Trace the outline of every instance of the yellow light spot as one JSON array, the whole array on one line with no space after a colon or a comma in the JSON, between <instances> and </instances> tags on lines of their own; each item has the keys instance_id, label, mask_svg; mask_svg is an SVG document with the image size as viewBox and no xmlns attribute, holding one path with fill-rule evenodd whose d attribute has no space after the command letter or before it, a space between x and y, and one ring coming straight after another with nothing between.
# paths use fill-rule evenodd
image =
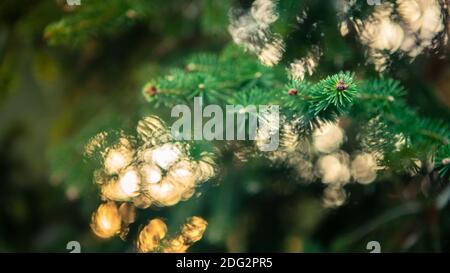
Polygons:
<instances>
[{"instance_id":1,"label":"yellow light spot","mask_svg":"<svg viewBox=\"0 0 450 273\"><path fill-rule=\"evenodd\" d=\"M102 184L101 189L101 193L103 198L115 201L129 201L133 198L139 196L140 192L140 177L137 171L133 168L129 168L119 175L118 181L113 178L108 182Z\"/></svg>"},{"instance_id":2,"label":"yellow light spot","mask_svg":"<svg viewBox=\"0 0 450 273\"><path fill-rule=\"evenodd\" d=\"M318 160L317 165L319 174L322 179L322 182L326 184L343 185L349 182L350 178L350 171L348 166L349 160L348 155L342 152L333 154L323 156Z\"/></svg>"},{"instance_id":3,"label":"yellow light spot","mask_svg":"<svg viewBox=\"0 0 450 273\"><path fill-rule=\"evenodd\" d=\"M338 149L342 144L344 140L345 135L343 129L338 126L337 124L333 123L322 123L320 127L315 130L313 134L313 144L316 150L323 153L329 153L334 151Z\"/></svg>"},{"instance_id":4,"label":"yellow light spot","mask_svg":"<svg viewBox=\"0 0 450 273\"><path fill-rule=\"evenodd\" d=\"M187 188L191 188L195 186L196 180L197 179L196 174L194 169L195 167L191 162L187 161L180 161L180 162L173 166L173 167L170 172L170 174L177 183L181 184L181 186Z\"/></svg>"},{"instance_id":5,"label":"yellow light spot","mask_svg":"<svg viewBox=\"0 0 450 273\"><path fill-rule=\"evenodd\" d=\"M138 236L136 243L136 247L139 252L147 253L156 251L159 248L161 240L166 236L167 231L167 227L165 223L160 219L153 219L141 230Z\"/></svg>"},{"instance_id":6,"label":"yellow light spot","mask_svg":"<svg viewBox=\"0 0 450 273\"><path fill-rule=\"evenodd\" d=\"M180 190L173 181L168 180L170 179L165 178L161 183L155 184L150 184L147 189L147 192L151 198L155 201L157 205L166 206L170 206L174 205L179 202L181 198L181 194Z\"/></svg>"},{"instance_id":7,"label":"yellow light spot","mask_svg":"<svg viewBox=\"0 0 450 273\"><path fill-rule=\"evenodd\" d=\"M200 217L194 216L195 217L188 218L186 222L182 227L180 233L174 237L170 239L165 240L163 247L163 252L168 253L182 253L186 252L189 247L193 244L201 239L206 229L207 225L207 221Z\"/></svg>"},{"instance_id":8,"label":"yellow light spot","mask_svg":"<svg viewBox=\"0 0 450 273\"><path fill-rule=\"evenodd\" d=\"M120 189L123 191L125 195L130 196L130 197L138 195L140 179L139 175L137 171L133 169L129 169L124 173L122 177L120 177L118 182L119 184Z\"/></svg>"},{"instance_id":9,"label":"yellow light spot","mask_svg":"<svg viewBox=\"0 0 450 273\"><path fill-rule=\"evenodd\" d=\"M107 152L104 161L104 165L105 171L109 174L115 174L119 173L122 169L126 168L132 162L134 154L133 150L131 149L131 145L129 141L125 138L120 138L118 147L110 148Z\"/></svg>"},{"instance_id":10,"label":"yellow light spot","mask_svg":"<svg viewBox=\"0 0 450 273\"><path fill-rule=\"evenodd\" d=\"M354 179L358 182L362 184L369 184L375 180L377 176L377 170L379 169L376 158L373 154L367 153L361 153L356 156L353 160L351 164L351 172Z\"/></svg>"},{"instance_id":11,"label":"yellow light spot","mask_svg":"<svg viewBox=\"0 0 450 273\"><path fill-rule=\"evenodd\" d=\"M119 233L121 229L121 217L116 205L114 202L109 202L100 205L97 210L93 214L91 220L91 228L96 235L102 238L109 238Z\"/></svg>"},{"instance_id":12,"label":"yellow light spot","mask_svg":"<svg viewBox=\"0 0 450 273\"><path fill-rule=\"evenodd\" d=\"M154 184L160 182L162 178L162 174L160 169L156 166L152 164L146 164L141 167L140 171L144 181L145 182L149 184Z\"/></svg>"},{"instance_id":13,"label":"yellow light spot","mask_svg":"<svg viewBox=\"0 0 450 273\"><path fill-rule=\"evenodd\" d=\"M341 187L337 186L328 186L324 191L324 196L323 198L324 206L330 208L335 208L343 205L345 201L347 196L345 190Z\"/></svg>"},{"instance_id":14,"label":"yellow light spot","mask_svg":"<svg viewBox=\"0 0 450 273\"><path fill-rule=\"evenodd\" d=\"M185 244L185 241L183 236L181 235L179 235L174 238L166 242L164 246L163 252L168 253L185 253L189 247L189 245Z\"/></svg>"},{"instance_id":15,"label":"yellow light spot","mask_svg":"<svg viewBox=\"0 0 450 273\"><path fill-rule=\"evenodd\" d=\"M207 225L207 221L200 217L195 216L188 219L187 223L183 225L181 233L185 239L186 242L190 243L194 243L198 241L202 238L204 232L205 232Z\"/></svg>"},{"instance_id":16,"label":"yellow light spot","mask_svg":"<svg viewBox=\"0 0 450 273\"><path fill-rule=\"evenodd\" d=\"M170 144L164 144L164 145L153 150L151 152L150 156L152 161L162 168L166 170L173 164L178 160L182 153L180 149L176 145Z\"/></svg>"}]
</instances>

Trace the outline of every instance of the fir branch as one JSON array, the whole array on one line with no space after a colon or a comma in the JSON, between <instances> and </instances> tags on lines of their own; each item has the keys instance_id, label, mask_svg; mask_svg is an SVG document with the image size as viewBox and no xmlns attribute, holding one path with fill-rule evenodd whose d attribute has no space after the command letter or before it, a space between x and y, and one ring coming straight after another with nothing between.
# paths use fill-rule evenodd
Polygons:
<instances>
[{"instance_id":1,"label":"fir branch","mask_svg":"<svg viewBox=\"0 0 450 273\"><path fill-rule=\"evenodd\" d=\"M311 103L313 107L314 114L318 115L320 113L332 107L332 111L338 114L345 114L349 106L350 106L357 91L357 86L353 79L353 75L349 72L341 72L337 74L330 76L316 84L312 90L311 97Z\"/></svg>"},{"instance_id":2,"label":"fir branch","mask_svg":"<svg viewBox=\"0 0 450 273\"><path fill-rule=\"evenodd\" d=\"M143 89L144 95L148 101L169 106L181 101L188 102L195 96L202 96L206 103L244 105L280 105L282 113L287 117L287 121L297 120L298 131L308 135L323 121L335 121L343 115L348 115L362 128L360 140L365 149L380 152L385 155L382 162L396 170L417 171L417 160L425 159L442 145L448 145L449 128L442 122L421 118L406 103L403 98L405 91L398 81L384 78L366 81L357 84L353 74L349 72L339 72L315 83L292 80L285 82L286 77L280 77L280 71L275 68L269 69L259 64L254 58L250 58L242 51L230 45L219 57L209 54L200 54L188 59L185 69L176 69L171 71L169 76L150 81ZM405 147L397 147L400 141L406 141ZM377 122L368 123L371 119Z\"/></svg>"}]
</instances>

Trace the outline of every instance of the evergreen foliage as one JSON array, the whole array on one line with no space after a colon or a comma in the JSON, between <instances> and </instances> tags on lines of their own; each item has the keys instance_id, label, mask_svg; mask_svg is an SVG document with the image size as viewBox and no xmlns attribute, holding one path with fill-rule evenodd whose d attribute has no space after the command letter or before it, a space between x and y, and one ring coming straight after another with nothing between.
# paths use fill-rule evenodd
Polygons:
<instances>
[{"instance_id":1,"label":"evergreen foliage","mask_svg":"<svg viewBox=\"0 0 450 273\"><path fill-rule=\"evenodd\" d=\"M371 18L377 7L367 5L365 1L275 0L274 20L258 29L259 20L249 20L255 29L263 30L259 41L267 39L279 54L265 65L259 53L268 44L258 44L253 51L243 44L237 45L228 29L231 20L251 11L253 0L81 0L81 6L69 7L64 0L47 1L5 0L0 5L0 102L3 108L0 120L1 167L0 204L0 218L7 224L0 227L0 251L32 250L61 251L68 240L80 240L85 251L129 252L143 225L156 216L166 220L173 235L189 216L200 215L208 222L204 238L194 245L191 251L291 251L298 252L365 251L366 242L376 239L382 243L383 251L448 251L450 221L444 216L449 213L450 139L450 114L445 103L446 77L449 65L445 43L449 25L445 5L441 5L445 26L414 59L409 57L409 50L393 53L388 47L375 56L390 56L382 73L376 70L371 57L374 49L361 42L362 22ZM134 223L119 235L124 240L96 241L89 227L92 212L101 202L96 177L104 162L103 148L112 146L125 136L135 144L141 144L135 129L144 116L156 115L169 124L171 107L180 104L191 104L199 95L205 104L232 105L281 105L280 151L272 153L261 153L251 141L187 141L183 144L190 158L199 161L204 153L215 154L212 158L218 169L217 175L199 187L192 198L175 206L142 210ZM331 124L340 144L327 151L317 150L314 143L321 130ZM347 179L333 185L324 178L327 164L332 161L339 167L331 171ZM94 156L86 157L86 145L101 132L107 136L102 146L93 151ZM399 1L390 0L393 21L400 22L402 18ZM304 79L294 77L289 71L296 60L306 72ZM353 171L360 161L371 167L368 179ZM354 3L346 9L339 6L344 3Z\"/></svg>"}]
</instances>

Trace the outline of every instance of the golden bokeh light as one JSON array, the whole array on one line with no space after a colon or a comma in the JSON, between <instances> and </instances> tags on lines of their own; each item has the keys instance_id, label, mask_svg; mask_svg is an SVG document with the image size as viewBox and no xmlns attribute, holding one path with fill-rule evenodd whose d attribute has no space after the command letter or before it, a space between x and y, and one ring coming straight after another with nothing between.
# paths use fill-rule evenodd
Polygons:
<instances>
[{"instance_id":1,"label":"golden bokeh light","mask_svg":"<svg viewBox=\"0 0 450 273\"><path fill-rule=\"evenodd\" d=\"M438 0L396 0L396 3L384 3L375 7L373 13L366 19L353 19L351 20L363 45L367 46L369 58L374 64L377 71L382 72L387 68L390 62L390 55L397 52L409 56L412 60L428 49L435 49L439 43L446 43L448 39L444 38L439 41L439 34L445 30L444 17L442 9ZM348 33L344 30L341 34L344 36Z\"/></svg>"},{"instance_id":2,"label":"golden bokeh light","mask_svg":"<svg viewBox=\"0 0 450 273\"><path fill-rule=\"evenodd\" d=\"M185 189L180 188L178 184L173 180L168 178L164 178L160 183L155 184L151 184L147 187L146 192L154 201L156 205L163 206L171 206L177 204L181 200L182 190Z\"/></svg>"},{"instance_id":3,"label":"golden bokeh light","mask_svg":"<svg viewBox=\"0 0 450 273\"><path fill-rule=\"evenodd\" d=\"M194 160L189 153L189 145L182 142L174 142L170 136L170 131L162 121L157 116L148 116L139 121L137 128L138 139L125 137L122 132L119 139L110 147L104 147L104 134L93 142L98 144L89 143L91 156L97 148L104 148L101 152L103 167L95 171L94 178L101 190L101 196L105 200L133 203L136 207L147 208L152 205L159 206L172 206L183 200L187 200L192 197L198 184L207 181L215 175L216 169L213 154L206 152L201 153L198 159ZM119 134L112 134L114 136Z\"/></svg>"},{"instance_id":4,"label":"golden bokeh light","mask_svg":"<svg viewBox=\"0 0 450 273\"><path fill-rule=\"evenodd\" d=\"M185 253L189 247L189 245L185 243L185 240L183 236L182 235L178 235L178 236L166 241L164 245L163 252L166 253Z\"/></svg>"},{"instance_id":5,"label":"golden bokeh light","mask_svg":"<svg viewBox=\"0 0 450 273\"><path fill-rule=\"evenodd\" d=\"M331 208L335 208L341 206L345 203L347 196L347 195L345 191L342 187L338 186L329 186L324 190L323 203L324 203L324 207Z\"/></svg>"},{"instance_id":6,"label":"golden bokeh light","mask_svg":"<svg viewBox=\"0 0 450 273\"><path fill-rule=\"evenodd\" d=\"M187 219L185 224L181 228L180 232L173 236L168 236L168 231L167 226L163 220L157 218L152 220L140 231L135 245L138 252L144 253L153 252L176 253L183 253L187 251L189 247L202 238L207 226L207 222L200 217L196 216Z\"/></svg>"},{"instance_id":7,"label":"golden bokeh light","mask_svg":"<svg viewBox=\"0 0 450 273\"><path fill-rule=\"evenodd\" d=\"M124 146L119 146L121 147L109 149L105 157L104 164L105 171L109 174L116 174L126 167L132 162L133 158L133 153L128 147Z\"/></svg>"},{"instance_id":8,"label":"golden bokeh light","mask_svg":"<svg viewBox=\"0 0 450 273\"><path fill-rule=\"evenodd\" d=\"M319 158L317 165L318 171L323 183L327 184L342 185L347 184L350 180L349 157L346 153L341 151L337 153L326 155Z\"/></svg>"},{"instance_id":9,"label":"golden bokeh light","mask_svg":"<svg viewBox=\"0 0 450 273\"><path fill-rule=\"evenodd\" d=\"M359 153L353 160L351 164L351 169L352 177L358 182L362 184L369 184L376 180L377 174L377 170L380 168L377 163L377 159L375 155L371 153Z\"/></svg>"},{"instance_id":10,"label":"golden bokeh light","mask_svg":"<svg viewBox=\"0 0 450 273\"><path fill-rule=\"evenodd\" d=\"M200 217L196 216L189 218L188 220L183 226L181 232L181 233L185 239L186 242L190 243L194 243L198 241L203 237L203 233L204 233L207 227L207 221Z\"/></svg>"},{"instance_id":11,"label":"golden bokeh light","mask_svg":"<svg viewBox=\"0 0 450 273\"><path fill-rule=\"evenodd\" d=\"M279 35L273 34L270 29L271 24L275 22L278 18L278 14L276 10L276 3L272 0L255 0L252 4L251 9L245 12L239 9L233 10L230 14L230 24L228 29L234 42L238 45L255 54L263 65L271 67L279 62L285 50L284 42Z\"/></svg>"},{"instance_id":12,"label":"golden bokeh light","mask_svg":"<svg viewBox=\"0 0 450 273\"><path fill-rule=\"evenodd\" d=\"M137 239L136 244L136 248L139 252L146 253L155 251L160 247L160 243L162 239L166 236L167 232L167 227L165 223L160 219L152 219L140 232Z\"/></svg>"},{"instance_id":13,"label":"golden bokeh light","mask_svg":"<svg viewBox=\"0 0 450 273\"><path fill-rule=\"evenodd\" d=\"M162 178L162 173L160 169L156 166L153 164L145 164L141 166L140 170L141 176L142 174L143 182L146 184L154 184L160 182Z\"/></svg>"},{"instance_id":14,"label":"golden bokeh light","mask_svg":"<svg viewBox=\"0 0 450 273\"><path fill-rule=\"evenodd\" d=\"M153 162L163 169L166 170L178 160L182 154L181 149L176 145L169 143L167 143L160 147L154 148L156 149L151 150L144 154L144 157L147 162Z\"/></svg>"},{"instance_id":15,"label":"golden bokeh light","mask_svg":"<svg viewBox=\"0 0 450 273\"><path fill-rule=\"evenodd\" d=\"M118 179L112 178L111 181L102 184L101 189L101 193L104 198L109 200L118 201L129 201L140 194L140 176L138 172L132 167L125 170L119 175Z\"/></svg>"},{"instance_id":16,"label":"golden bokeh light","mask_svg":"<svg viewBox=\"0 0 450 273\"><path fill-rule=\"evenodd\" d=\"M121 230L121 223L122 219L119 210L114 202L106 202L108 203L101 204L98 208L93 214L91 218L91 228L94 233L98 236L102 238L109 238L114 236L118 234Z\"/></svg>"},{"instance_id":17,"label":"golden bokeh light","mask_svg":"<svg viewBox=\"0 0 450 273\"><path fill-rule=\"evenodd\" d=\"M313 135L313 145L316 150L322 153L330 153L335 151L341 146L344 141L345 135L344 130L336 123L332 123L328 122L326 123L322 123L318 128L314 130Z\"/></svg>"},{"instance_id":18,"label":"golden bokeh light","mask_svg":"<svg viewBox=\"0 0 450 273\"><path fill-rule=\"evenodd\" d=\"M118 182L117 182L120 189L125 195L131 198L136 196L139 194L140 176L138 172L133 168L131 168L124 171L124 172L119 178Z\"/></svg>"},{"instance_id":19,"label":"golden bokeh light","mask_svg":"<svg viewBox=\"0 0 450 273\"><path fill-rule=\"evenodd\" d=\"M194 216L187 219L185 223L181 228L181 231L175 236L165 241L163 245L163 252L168 253L183 253L187 251L190 246L202 239L202 238L207 226L207 221L202 218L197 216Z\"/></svg>"}]
</instances>

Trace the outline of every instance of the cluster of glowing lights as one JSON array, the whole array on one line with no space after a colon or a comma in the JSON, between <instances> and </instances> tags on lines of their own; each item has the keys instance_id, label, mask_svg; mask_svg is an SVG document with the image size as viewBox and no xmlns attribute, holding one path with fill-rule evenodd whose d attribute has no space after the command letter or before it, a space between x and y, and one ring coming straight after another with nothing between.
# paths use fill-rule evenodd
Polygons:
<instances>
[{"instance_id":1,"label":"cluster of glowing lights","mask_svg":"<svg viewBox=\"0 0 450 273\"><path fill-rule=\"evenodd\" d=\"M140 232L137 239L136 244L136 248L138 251L143 253L154 252L160 247L162 241L167 234L167 227L164 221L160 219L152 219Z\"/></svg>"},{"instance_id":2,"label":"cluster of glowing lights","mask_svg":"<svg viewBox=\"0 0 450 273\"><path fill-rule=\"evenodd\" d=\"M197 186L215 176L216 167L212 154L204 152L195 159L190 156L188 145L182 142L173 141L169 129L162 120L155 116L149 116L139 121L137 128L137 137L132 137L121 134L103 132L93 137L85 148L85 155L100 162L100 168L94 172L94 181L99 185L101 196L104 201L92 214L90 226L94 234L103 239L119 236L125 241L130 229L130 225L136 221L136 208L144 209L152 206L172 206L181 201L190 199L195 193ZM140 231L135 245L138 252L184 252L193 244L201 239L208 223L200 217L191 217L182 227L179 233L173 236L167 236L167 227L162 219L153 219Z\"/></svg>"},{"instance_id":3,"label":"cluster of glowing lights","mask_svg":"<svg viewBox=\"0 0 450 273\"><path fill-rule=\"evenodd\" d=\"M172 236L167 236L168 228L164 221L160 219L153 219L140 231L135 245L138 252L147 253L152 252L175 253L184 253L195 243L201 240L208 224L207 221L200 217L195 216L188 219L183 225L178 233Z\"/></svg>"},{"instance_id":4,"label":"cluster of glowing lights","mask_svg":"<svg viewBox=\"0 0 450 273\"><path fill-rule=\"evenodd\" d=\"M319 152L319 158L316 164L317 174L321 180L327 187L324 192L324 205L327 207L334 207L341 206L345 201L347 196L343 187L350 182L352 178L356 182L365 185L374 182L377 176L377 171L381 169L378 163L380 159L379 155L373 152L356 152L351 159L349 154L342 150L340 148L345 140L345 131L336 124L323 124L313 133L313 141L315 149Z\"/></svg>"},{"instance_id":5,"label":"cluster of glowing lights","mask_svg":"<svg viewBox=\"0 0 450 273\"><path fill-rule=\"evenodd\" d=\"M378 165L382 158L380 154L375 152L361 151L355 151L351 156L341 148L346 140L345 130L336 122L323 122L312 132L311 139L305 136L301 137L299 133L295 128L297 128L296 121L286 122L285 118L281 117L280 140L280 147L275 151L264 155L275 163L283 163L294 168L302 181L309 182L320 180L325 186L323 197L323 203L325 207L337 207L342 205L346 202L347 195L344 187L353 181L363 185L367 185L375 181L377 176L377 173L382 167Z\"/></svg>"},{"instance_id":6,"label":"cluster of glowing lights","mask_svg":"<svg viewBox=\"0 0 450 273\"><path fill-rule=\"evenodd\" d=\"M321 126L314 130L313 135L313 142L314 148L318 151L322 153L330 153L334 151L340 147L343 143L345 139L345 132L337 123L322 123Z\"/></svg>"},{"instance_id":7,"label":"cluster of glowing lights","mask_svg":"<svg viewBox=\"0 0 450 273\"><path fill-rule=\"evenodd\" d=\"M91 228L96 235L102 238L109 238L114 236L118 234L121 230L121 217L118 209L115 203L111 202L100 205L97 210L93 213L91 221Z\"/></svg>"},{"instance_id":8,"label":"cluster of glowing lights","mask_svg":"<svg viewBox=\"0 0 450 273\"><path fill-rule=\"evenodd\" d=\"M321 178L323 183L327 185L342 186L346 184L350 181L349 158L348 154L342 151L337 153L327 154L320 157L317 163L318 173Z\"/></svg>"},{"instance_id":9,"label":"cluster of glowing lights","mask_svg":"<svg viewBox=\"0 0 450 273\"><path fill-rule=\"evenodd\" d=\"M378 158L375 153L360 153L356 155L351 163L351 173L355 180L362 184L369 184L376 180L377 175L377 171L382 168L378 166L377 161Z\"/></svg>"},{"instance_id":10,"label":"cluster of glowing lights","mask_svg":"<svg viewBox=\"0 0 450 273\"><path fill-rule=\"evenodd\" d=\"M444 44L449 39L444 32L445 28L445 12L442 8L438 0L396 0L395 6L393 3L382 3L381 5L375 6L374 11L368 18L363 20L351 17L341 22L340 27L341 35L346 36L349 32L349 23L353 25L362 44L367 45L369 58L374 64L376 70L382 72L388 67L390 60L390 54L396 53L409 56L412 60L427 49L435 49L441 40ZM349 10L348 6L343 13Z\"/></svg>"},{"instance_id":11,"label":"cluster of glowing lights","mask_svg":"<svg viewBox=\"0 0 450 273\"><path fill-rule=\"evenodd\" d=\"M256 55L261 63L266 66L271 67L279 63L282 58L285 51L285 43L283 39L279 34L273 33L270 28L273 23L278 19L279 15L277 11L277 0L255 0L249 10L233 9L230 12L230 23L228 29L234 42L248 51ZM320 47L316 45L303 57L292 61L287 69L289 77L294 80L303 81L306 75L311 76L314 72L322 55L322 51ZM297 23L302 24L307 17L306 11L303 11L301 15L297 16Z\"/></svg>"},{"instance_id":12,"label":"cluster of glowing lights","mask_svg":"<svg viewBox=\"0 0 450 273\"><path fill-rule=\"evenodd\" d=\"M139 232L135 243L135 247L138 252L145 253L155 252L178 253L186 252L193 244L201 240L208 224L202 217L195 216L187 219L185 223L181 227L179 232L171 236L168 235L168 229L166 224L163 220L158 218L150 220ZM91 230L99 237L105 239L120 235L123 237L127 235L129 229L129 225L135 221L136 217L136 212L134 207L126 203L122 203L119 208L115 202L108 201L100 205L92 215L91 222Z\"/></svg>"},{"instance_id":13,"label":"cluster of glowing lights","mask_svg":"<svg viewBox=\"0 0 450 273\"><path fill-rule=\"evenodd\" d=\"M121 202L131 202L138 207L146 208L152 205L159 206L172 206L181 201L188 200L194 195L196 187L201 183L208 180L215 175L215 164L210 153L202 153L199 160L195 160L190 157L188 146L183 143L172 141L167 126L158 118L154 116L149 116L140 121L138 125L138 138L134 141L131 137L122 136L114 144L103 149L101 153L103 163L101 169L96 171L95 179L100 188L102 199Z\"/></svg>"},{"instance_id":14,"label":"cluster of glowing lights","mask_svg":"<svg viewBox=\"0 0 450 273\"><path fill-rule=\"evenodd\" d=\"M278 63L281 59L284 52L284 42L278 35L274 34L270 31L270 27L278 18L278 14L276 10L276 2L272 0L255 0L248 11L238 10L231 10L230 24L228 29L233 39L236 44L257 55L262 64L270 67Z\"/></svg>"}]
</instances>

